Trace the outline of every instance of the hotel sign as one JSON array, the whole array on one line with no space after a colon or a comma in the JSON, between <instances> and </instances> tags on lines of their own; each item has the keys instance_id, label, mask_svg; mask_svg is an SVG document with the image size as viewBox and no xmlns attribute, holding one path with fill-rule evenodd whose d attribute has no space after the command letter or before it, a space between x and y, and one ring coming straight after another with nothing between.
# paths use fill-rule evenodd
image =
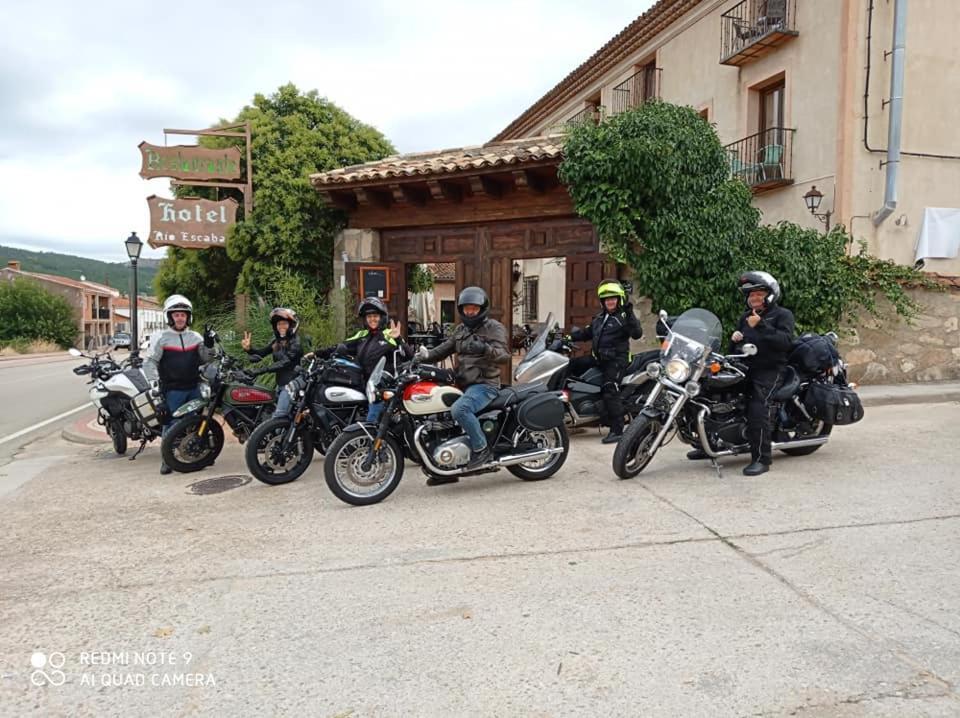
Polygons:
<instances>
[{"instance_id":1,"label":"hotel sign","mask_svg":"<svg viewBox=\"0 0 960 718\"><path fill-rule=\"evenodd\" d=\"M228 199L217 202L210 200L196 198L184 199L168 199L154 195L147 198L151 218L148 242L153 249L162 246L176 246L184 248L201 249L216 247L225 248L227 228L235 223L238 204L234 199Z\"/></svg>"}]
</instances>

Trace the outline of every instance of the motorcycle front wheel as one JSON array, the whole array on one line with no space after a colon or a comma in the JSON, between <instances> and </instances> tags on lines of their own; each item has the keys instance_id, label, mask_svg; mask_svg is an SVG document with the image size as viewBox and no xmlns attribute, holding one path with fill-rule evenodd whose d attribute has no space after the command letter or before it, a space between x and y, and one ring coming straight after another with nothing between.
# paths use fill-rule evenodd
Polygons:
<instances>
[{"instance_id":1,"label":"motorcycle front wheel","mask_svg":"<svg viewBox=\"0 0 960 718\"><path fill-rule=\"evenodd\" d=\"M392 436L385 437L369 468L364 467L373 443L373 438L362 429L351 429L341 433L328 449L324 463L324 472L327 485L333 494L346 503L357 506L370 505L384 500L397 488L403 475L404 467L404 454L400 445Z\"/></svg>"},{"instance_id":2,"label":"motorcycle front wheel","mask_svg":"<svg viewBox=\"0 0 960 718\"><path fill-rule=\"evenodd\" d=\"M298 429L285 450L283 443L290 426L291 419L287 417L279 417L267 421L257 427L251 434L246 444L245 453L246 464L252 475L261 482L271 485L281 485L296 480L305 472L312 462L314 446L312 434L308 426Z\"/></svg>"},{"instance_id":3,"label":"motorcycle front wheel","mask_svg":"<svg viewBox=\"0 0 960 718\"><path fill-rule=\"evenodd\" d=\"M613 470L620 479L628 479L633 478L641 472L649 463L655 454L649 450L651 445L662 428L662 422L658 419L641 414L634 419L625 430L621 439L617 444L613 457Z\"/></svg>"},{"instance_id":4,"label":"motorcycle front wheel","mask_svg":"<svg viewBox=\"0 0 960 718\"><path fill-rule=\"evenodd\" d=\"M207 419L202 437L200 433L200 426L205 420L203 416L194 414L183 417L174 423L163 437L161 451L164 462L173 470L180 473L188 473L201 470L213 464L222 450L224 443L224 432L218 421Z\"/></svg>"},{"instance_id":5,"label":"motorcycle front wheel","mask_svg":"<svg viewBox=\"0 0 960 718\"><path fill-rule=\"evenodd\" d=\"M127 437L125 433L121 422L110 420L106 425L107 432L111 438L114 450L117 455L123 455L127 452L128 444Z\"/></svg>"}]
</instances>

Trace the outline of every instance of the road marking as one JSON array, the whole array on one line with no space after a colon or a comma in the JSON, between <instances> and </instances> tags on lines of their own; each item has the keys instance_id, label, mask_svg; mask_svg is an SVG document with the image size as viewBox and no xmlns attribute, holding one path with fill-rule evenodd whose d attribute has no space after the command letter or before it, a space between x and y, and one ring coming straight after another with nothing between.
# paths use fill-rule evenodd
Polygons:
<instances>
[{"instance_id":1,"label":"road marking","mask_svg":"<svg viewBox=\"0 0 960 718\"><path fill-rule=\"evenodd\" d=\"M86 403L80 406L62 413L2 438L0 438L0 445L11 441L42 427L76 413L86 408L92 408L90 403Z\"/></svg>"}]
</instances>

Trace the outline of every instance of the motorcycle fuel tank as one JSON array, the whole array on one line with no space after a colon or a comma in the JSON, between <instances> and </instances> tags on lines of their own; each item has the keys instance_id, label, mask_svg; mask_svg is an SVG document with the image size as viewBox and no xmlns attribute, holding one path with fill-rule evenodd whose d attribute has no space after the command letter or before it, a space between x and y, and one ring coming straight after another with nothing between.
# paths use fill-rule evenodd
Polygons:
<instances>
[{"instance_id":1,"label":"motorcycle fuel tank","mask_svg":"<svg viewBox=\"0 0 960 718\"><path fill-rule=\"evenodd\" d=\"M404 390L403 401L405 409L412 415L427 415L448 412L452 404L464 393L454 386L436 384L432 382L421 381L410 385Z\"/></svg>"},{"instance_id":2,"label":"motorcycle fuel tank","mask_svg":"<svg viewBox=\"0 0 960 718\"><path fill-rule=\"evenodd\" d=\"M361 403L366 401L366 397L364 393L352 388L341 386L328 386L324 388L323 396L325 400L332 403L338 403L342 404L351 403Z\"/></svg>"}]
</instances>

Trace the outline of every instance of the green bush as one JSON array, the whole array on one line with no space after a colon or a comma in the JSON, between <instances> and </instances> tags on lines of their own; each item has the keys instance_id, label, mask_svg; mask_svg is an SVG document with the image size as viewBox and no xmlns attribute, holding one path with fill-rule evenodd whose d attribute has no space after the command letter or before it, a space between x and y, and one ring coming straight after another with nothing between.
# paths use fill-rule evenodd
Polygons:
<instances>
[{"instance_id":1,"label":"green bush","mask_svg":"<svg viewBox=\"0 0 960 718\"><path fill-rule=\"evenodd\" d=\"M22 277L10 282L0 282L0 342L9 343L22 339L27 343L36 339L50 341L64 348L72 346L78 334L77 324L73 309L64 298L47 291L38 282Z\"/></svg>"},{"instance_id":2,"label":"green bush","mask_svg":"<svg viewBox=\"0 0 960 718\"><path fill-rule=\"evenodd\" d=\"M745 308L735 284L738 276L749 269L768 271L780 280L785 303L796 315L798 330L826 331L837 329L844 315L850 316L860 308L879 316L876 294L886 296L900 316L913 317L919 309L904 290L904 282L929 287L936 285L915 269L869 256L863 248L851 257L846 251L852 240L841 225L825 235L784 221L776 226L761 226L759 213L751 204L751 191L742 181L730 178L727 155L712 127L692 109L655 101L617 115L597 125L586 123L573 129L567 139L559 175L569 189L578 213L594 224L606 253L630 269L640 293L651 298L654 310L664 309L673 314L695 306L712 310L729 330Z\"/></svg>"}]
</instances>

